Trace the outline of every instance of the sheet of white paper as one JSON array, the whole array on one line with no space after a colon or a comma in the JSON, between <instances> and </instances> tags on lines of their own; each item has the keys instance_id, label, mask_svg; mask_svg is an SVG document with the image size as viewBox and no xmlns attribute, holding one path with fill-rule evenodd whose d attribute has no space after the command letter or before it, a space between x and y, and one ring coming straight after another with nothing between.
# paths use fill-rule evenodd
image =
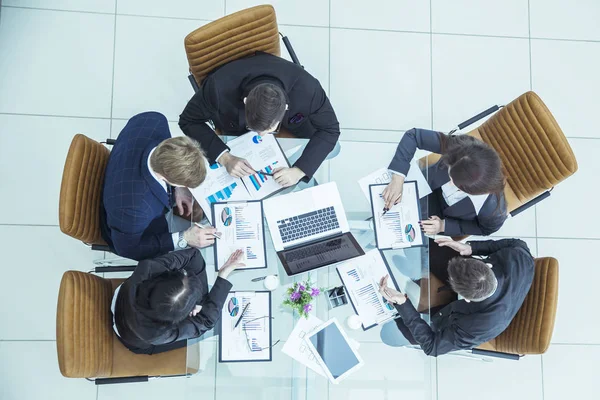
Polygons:
<instances>
[{"instance_id":1,"label":"sheet of white paper","mask_svg":"<svg viewBox=\"0 0 600 400\"><path fill-rule=\"evenodd\" d=\"M380 279L389 273L379 250L373 249L364 255L342 263L336 266L343 283L346 288L360 318L365 328L384 321L398 314L395 308L384 299L379 293L379 283ZM391 278L389 278L387 286L391 288L396 289Z\"/></svg>"},{"instance_id":2,"label":"sheet of white paper","mask_svg":"<svg viewBox=\"0 0 600 400\"><path fill-rule=\"evenodd\" d=\"M215 215L214 225L217 231L221 233L221 238L216 241L217 261L218 270L222 267L232 253L238 249L242 249L244 253L243 263L246 264L238 269L260 268L266 268L266 258L263 231L264 233L262 208L260 202L230 202L226 204L219 203L214 205Z\"/></svg>"},{"instance_id":3,"label":"sheet of white paper","mask_svg":"<svg viewBox=\"0 0 600 400\"><path fill-rule=\"evenodd\" d=\"M378 248L382 249L397 248L404 248L412 246L423 245L423 239L419 224L420 217L416 192L416 182L405 182L401 201L384 214L383 213L384 202L381 195L386 186L384 185L370 186L371 193L370 196L374 211L373 218L376 230L376 236Z\"/></svg>"},{"instance_id":4,"label":"sheet of white paper","mask_svg":"<svg viewBox=\"0 0 600 400\"><path fill-rule=\"evenodd\" d=\"M226 144L230 147L231 154L245 159L249 162L256 171L270 173L275 169L281 167L288 167L289 165L274 135L268 135L260 136L254 132L249 132L230 141ZM242 179L250 195L254 199L262 199L282 188L271 176L256 173Z\"/></svg>"},{"instance_id":5,"label":"sheet of white paper","mask_svg":"<svg viewBox=\"0 0 600 400\"><path fill-rule=\"evenodd\" d=\"M217 163L210 166L206 162L207 175L203 183L198 187L191 190L192 194L203 210L210 222L211 218L211 204L217 202L246 200L250 200L251 198L244 186L241 179L232 177L227 173L226 168Z\"/></svg>"},{"instance_id":6,"label":"sheet of white paper","mask_svg":"<svg viewBox=\"0 0 600 400\"><path fill-rule=\"evenodd\" d=\"M269 293L259 292L234 292L229 294L222 310L221 321L221 360L225 362L240 360L252 361L269 359L271 355L270 330L271 321L269 317L270 298ZM244 308L249 302L250 304L237 328L234 328Z\"/></svg>"},{"instance_id":7,"label":"sheet of white paper","mask_svg":"<svg viewBox=\"0 0 600 400\"><path fill-rule=\"evenodd\" d=\"M281 351L317 373L325 377L326 375L311 351L304 341L305 335L324 323L323 321L311 314L308 319L301 317L291 333Z\"/></svg>"},{"instance_id":8,"label":"sheet of white paper","mask_svg":"<svg viewBox=\"0 0 600 400\"><path fill-rule=\"evenodd\" d=\"M358 183L363 193L368 200L370 199L369 194L369 185L374 184L382 184L390 182L393 174L386 168L381 168L358 180ZM423 198L433 192L432 191L423 174L418 166L417 162L412 162L408 173L404 181L416 181L419 193L419 198Z\"/></svg>"}]
</instances>

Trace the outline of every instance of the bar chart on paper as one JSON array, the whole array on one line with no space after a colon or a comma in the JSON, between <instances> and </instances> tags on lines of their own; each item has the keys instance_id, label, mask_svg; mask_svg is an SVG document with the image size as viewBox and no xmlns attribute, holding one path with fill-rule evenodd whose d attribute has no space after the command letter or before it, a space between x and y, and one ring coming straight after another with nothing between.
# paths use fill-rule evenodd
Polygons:
<instances>
[{"instance_id":1,"label":"bar chart on paper","mask_svg":"<svg viewBox=\"0 0 600 400\"><path fill-rule=\"evenodd\" d=\"M223 202L228 200L232 195L234 189L238 186L237 182L235 182L230 185L210 195L206 198L207 202L210 204L218 202Z\"/></svg>"},{"instance_id":2,"label":"bar chart on paper","mask_svg":"<svg viewBox=\"0 0 600 400\"><path fill-rule=\"evenodd\" d=\"M271 164L261 169L259 172L249 176L251 182L254 189L258 192L261 188L267 181L272 180L272 177L264 174L272 174L274 168L279 163L276 161Z\"/></svg>"}]
</instances>

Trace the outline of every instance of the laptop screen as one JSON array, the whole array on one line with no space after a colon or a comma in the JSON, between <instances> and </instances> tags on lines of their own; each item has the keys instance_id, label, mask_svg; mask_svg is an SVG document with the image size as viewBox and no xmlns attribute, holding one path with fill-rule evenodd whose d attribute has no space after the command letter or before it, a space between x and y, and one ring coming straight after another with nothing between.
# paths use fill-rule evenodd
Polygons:
<instances>
[{"instance_id":1,"label":"laptop screen","mask_svg":"<svg viewBox=\"0 0 600 400\"><path fill-rule=\"evenodd\" d=\"M324 266L329 265L365 254L350 232L340 235L279 252L280 259L288 275L293 275L301 273Z\"/></svg>"}]
</instances>

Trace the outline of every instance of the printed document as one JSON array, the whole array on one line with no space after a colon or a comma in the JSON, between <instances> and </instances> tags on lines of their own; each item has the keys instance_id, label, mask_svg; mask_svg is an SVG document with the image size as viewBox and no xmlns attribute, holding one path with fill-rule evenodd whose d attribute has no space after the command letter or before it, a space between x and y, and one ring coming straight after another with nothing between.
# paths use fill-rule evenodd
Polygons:
<instances>
[{"instance_id":1,"label":"printed document","mask_svg":"<svg viewBox=\"0 0 600 400\"><path fill-rule=\"evenodd\" d=\"M221 233L221 237L215 241L215 264L217 271L221 268L233 252L239 249L243 249L243 263L246 265L238 269L244 269L267 268L265 248L264 227L264 219L261 201L243 201L239 202L213 203L213 222L217 231Z\"/></svg>"},{"instance_id":2,"label":"printed document","mask_svg":"<svg viewBox=\"0 0 600 400\"><path fill-rule=\"evenodd\" d=\"M305 318L301 317L291 333L281 351L315 372L325 377L327 376L309 348L306 344L304 339L306 335L324 323L325 322L313 315L310 315L309 318Z\"/></svg>"},{"instance_id":3,"label":"printed document","mask_svg":"<svg viewBox=\"0 0 600 400\"><path fill-rule=\"evenodd\" d=\"M381 168L358 180L359 185L367 200L369 200L369 185L374 184L386 184L391 181L393 174L386 168ZM404 181L416 181L420 199L432 193L432 191L416 161L412 161L409 171Z\"/></svg>"},{"instance_id":4,"label":"printed document","mask_svg":"<svg viewBox=\"0 0 600 400\"><path fill-rule=\"evenodd\" d=\"M420 219L419 202L417 195L417 184L413 181L405 181L403 189L403 194L399 203L393 206L385 214L383 210L385 203L382 197L382 193L387 185L386 184L370 185L370 198L372 207L374 228L377 245L378 249L404 248L424 245L424 238L419 223Z\"/></svg>"},{"instance_id":5,"label":"printed document","mask_svg":"<svg viewBox=\"0 0 600 400\"><path fill-rule=\"evenodd\" d=\"M340 277L349 294L351 300L356 312L359 316L365 329L392 319L397 313L393 305L389 303L383 298L379 292L379 283L381 278L389 274L390 276L387 283L388 287L398 290L392 274L389 270L379 250L373 249L364 255L342 263L337 266L337 270Z\"/></svg>"}]
</instances>

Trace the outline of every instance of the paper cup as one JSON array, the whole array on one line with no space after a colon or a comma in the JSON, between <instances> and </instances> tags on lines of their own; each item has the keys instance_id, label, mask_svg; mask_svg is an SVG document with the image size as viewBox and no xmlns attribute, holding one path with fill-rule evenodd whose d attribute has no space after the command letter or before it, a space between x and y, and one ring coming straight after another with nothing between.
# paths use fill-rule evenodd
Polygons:
<instances>
[{"instance_id":1,"label":"paper cup","mask_svg":"<svg viewBox=\"0 0 600 400\"><path fill-rule=\"evenodd\" d=\"M347 325L349 329L356 330L360 328L362 323L360 317L357 315L350 315L346 320L346 325Z\"/></svg>"},{"instance_id":2,"label":"paper cup","mask_svg":"<svg viewBox=\"0 0 600 400\"><path fill-rule=\"evenodd\" d=\"M264 282L264 286L266 289L271 291L276 289L279 285L279 278L274 275L270 275L265 278Z\"/></svg>"}]
</instances>

